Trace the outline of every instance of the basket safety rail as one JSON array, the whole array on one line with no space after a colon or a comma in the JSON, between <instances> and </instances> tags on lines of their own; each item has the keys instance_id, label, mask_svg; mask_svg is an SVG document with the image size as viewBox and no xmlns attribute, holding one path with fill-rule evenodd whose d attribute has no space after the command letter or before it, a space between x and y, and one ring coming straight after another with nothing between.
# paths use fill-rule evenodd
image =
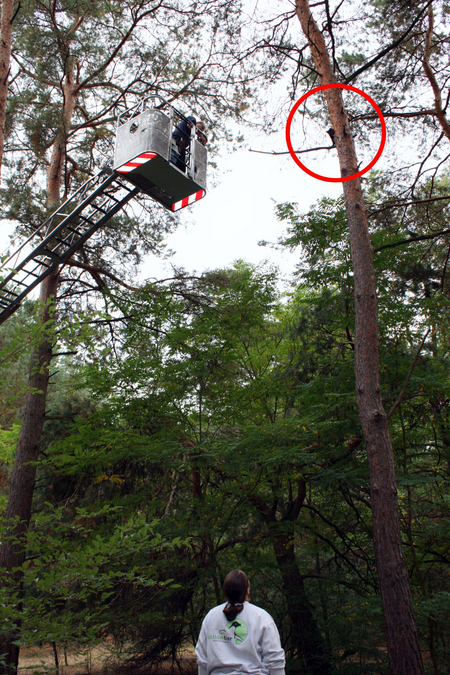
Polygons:
<instances>
[{"instance_id":1,"label":"basket safety rail","mask_svg":"<svg viewBox=\"0 0 450 675\"><path fill-rule=\"evenodd\" d=\"M56 211L11 255L2 263L2 271L7 274L0 283L0 325L18 309L22 300L55 269L66 261L103 225L120 210L123 206L140 192L140 188L132 185L121 178L117 172L109 170L101 170L97 175L87 181Z\"/></svg>"},{"instance_id":2,"label":"basket safety rail","mask_svg":"<svg viewBox=\"0 0 450 675\"><path fill-rule=\"evenodd\" d=\"M177 122L183 120L187 121L187 117L170 103L160 96L156 95L150 95L141 99L133 106L127 109L122 113L118 115L116 125L118 128L128 121L138 116L147 109L151 108L159 110L167 110L167 116L175 115Z\"/></svg>"}]
</instances>

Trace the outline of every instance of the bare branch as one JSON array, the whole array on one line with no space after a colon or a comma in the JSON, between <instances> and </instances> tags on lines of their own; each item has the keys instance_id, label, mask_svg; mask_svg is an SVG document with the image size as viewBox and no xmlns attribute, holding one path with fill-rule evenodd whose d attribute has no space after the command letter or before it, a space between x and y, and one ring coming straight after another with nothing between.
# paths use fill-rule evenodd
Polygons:
<instances>
[{"instance_id":1,"label":"bare branch","mask_svg":"<svg viewBox=\"0 0 450 675\"><path fill-rule=\"evenodd\" d=\"M63 264L67 265L80 268L89 272L99 284L97 275L102 275L107 277L111 279L128 290L136 292L140 290L140 288L131 286L110 272L101 268L95 267L85 263L70 258Z\"/></svg>"},{"instance_id":2,"label":"bare branch","mask_svg":"<svg viewBox=\"0 0 450 675\"><path fill-rule=\"evenodd\" d=\"M426 34L424 55L423 62L423 68L433 90L435 101L435 113L446 137L450 140L450 125L442 107L441 91L435 77L430 65L431 43L433 32L433 27L434 21L432 4L430 3L428 7L429 26Z\"/></svg>"},{"instance_id":3,"label":"bare branch","mask_svg":"<svg viewBox=\"0 0 450 675\"><path fill-rule=\"evenodd\" d=\"M408 244L412 242L419 241L428 240L436 238L445 234L450 234L450 228L442 231L435 233L413 237L388 244L383 245L374 249L374 253L385 249L394 248L401 245Z\"/></svg>"},{"instance_id":4,"label":"bare branch","mask_svg":"<svg viewBox=\"0 0 450 675\"><path fill-rule=\"evenodd\" d=\"M326 150L333 149L336 147L333 145L331 146L322 146L303 150L299 150L295 151L295 154L301 154L314 151L321 150ZM262 151L250 149L249 151L260 154L267 154L276 156L279 155L285 155L290 154L289 151L276 152L274 151Z\"/></svg>"},{"instance_id":5,"label":"bare branch","mask_svg":"<svg viewBox=\"0 0 450 675\"><path fill-rule=\"evenodd\" d=\"M346 78L345 83L348 83L354 80L363 72L368 69L380 60L386 55L402 43L410 33L414 27L419 21L424 13L432 3L434 0L430 0L419 13L416 18L406 31L396 40L380 52L368 62Z\"/></svg>"},{"instance_id":6,"label":"bare branch","mask_svg":"<svg viewBox=\"0 0 450 675\"><path fill-rule=\"evenodd\" d=\"M82 82L77 86L77 93L82 90L85 86L99 75L106 70L106 69L113 61L130 37L140 21L147 16L156 12L162 4L162 0L160 2L149 10L136 15L133 20L130 27L102 65L100 66L94 71Z\"/></svg>"}]
</instances>

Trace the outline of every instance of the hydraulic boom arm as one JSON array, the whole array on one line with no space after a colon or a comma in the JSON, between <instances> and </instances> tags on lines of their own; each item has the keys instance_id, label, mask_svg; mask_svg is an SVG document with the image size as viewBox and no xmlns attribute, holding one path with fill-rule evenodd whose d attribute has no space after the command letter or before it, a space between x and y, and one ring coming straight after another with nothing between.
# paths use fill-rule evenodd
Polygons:
<instances>
[{"instance_id":1,"label":"hydraulic boom arm","mask_svg":"<svg viewBox=\"0 0 450 675\"><path fill-rule=\"evenodd\" d=\"M0 282L0 325L19 308L23 298L57 267L66 261L103 225L140 191L140 187L135 187L122 178L116 171L102 170L95 176L84 183L75 194L53 213L47 221L2 264L2 271L7 274Z\"/></svg>"}]
</instances>

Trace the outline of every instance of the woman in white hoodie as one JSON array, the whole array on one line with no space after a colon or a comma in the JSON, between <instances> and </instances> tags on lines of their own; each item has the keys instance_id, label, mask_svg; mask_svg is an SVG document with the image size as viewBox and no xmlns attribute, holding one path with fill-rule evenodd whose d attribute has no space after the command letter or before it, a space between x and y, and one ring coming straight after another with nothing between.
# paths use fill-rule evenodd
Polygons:
<instances>
[{"instance_id":1,"label":"woman in white hoodie","mask_svg":"<svg viewBox=\"0 0 450 675\"><path fill-rule=\"evenodd\" d=\"M195 651L197 658L199 675L285 675L285 655L280 643L279 633L271 616L264 610L248 602L250 584L247 576L240 570L234 570L226 576L223 587L227 602L212 609L205 617Z\"/></svg>"}]
</instances>

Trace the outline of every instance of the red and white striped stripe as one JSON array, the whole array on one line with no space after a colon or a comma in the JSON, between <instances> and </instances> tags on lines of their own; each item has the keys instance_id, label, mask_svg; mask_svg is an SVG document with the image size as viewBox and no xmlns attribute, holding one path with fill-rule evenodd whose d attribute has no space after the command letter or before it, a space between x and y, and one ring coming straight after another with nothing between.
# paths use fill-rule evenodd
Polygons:
<instances>
[{"instance_id":1,"label":"red and white striped stripe","mask_svg":"<svg viewBox=\"0 0 450 675\"><path fill-rule=\"evenodd\" d=\"M176 211L189 205L199 200L205 196L205 190L201 190L197 192L172 205L172 211Z\"/></svg>"},{"instance_id":2,"label":"red and white striped stripe","mask_svg":"<svg viewBox=\"0 0 450 675\"><path fill-rule=\"evenodd\" d=\"M129 161L120 167L115 170L120 173L125 173L129 172L138 167L157 156L155 153L146 152Z\"/></svg>"}]
</instances>

